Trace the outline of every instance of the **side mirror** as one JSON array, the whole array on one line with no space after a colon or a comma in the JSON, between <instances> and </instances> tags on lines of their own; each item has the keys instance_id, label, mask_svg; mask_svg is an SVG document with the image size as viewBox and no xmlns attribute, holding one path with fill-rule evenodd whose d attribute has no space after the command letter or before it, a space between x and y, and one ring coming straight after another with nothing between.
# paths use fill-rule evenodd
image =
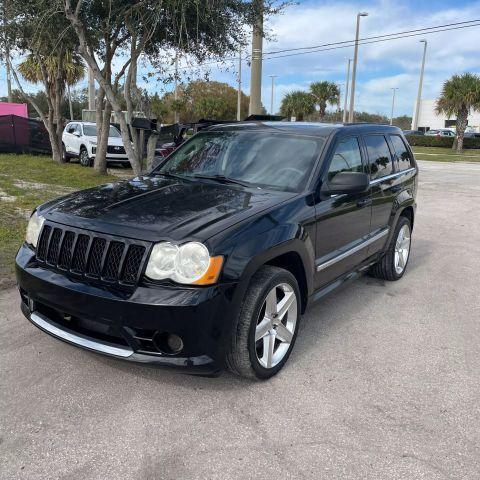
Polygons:
<instances>
[{"instance_id":1,"label":"side mirror","mask_svg":"<svg viewBox=\"0 0 480 480\"><path fill-rule=\"evenodd\" d=\"M336 174L333 178L323 183L321 190L323 194L327 195L350 194L358 194L366 192L369 188L370 184L368 175L360 172L341 172Z\"/></svg>"},{"instance_id":2,"label":"side mirror","mask_svg":"<svg viewBox=\"0 0 480 480\"><path fill-rule=\"evenodd\" d=\"M80 137L80 133L78 131L74 131L73 133L76 137Z\"/></svg>"}]
</instances>

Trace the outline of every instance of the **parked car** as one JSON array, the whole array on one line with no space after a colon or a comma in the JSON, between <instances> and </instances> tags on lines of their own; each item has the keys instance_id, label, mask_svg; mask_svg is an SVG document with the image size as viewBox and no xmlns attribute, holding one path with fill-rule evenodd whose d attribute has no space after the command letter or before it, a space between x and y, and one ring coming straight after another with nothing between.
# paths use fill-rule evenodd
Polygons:
<instances>
[{"instance_id":1,"label":"parked car","mask_svg":"<svg viewBox=\"0 0 480 480\"><path fill-rule=\"evenodd\" d=\"M96 154L97 144L97 128L95 123L87 122L69 122L65 128L62 136L63 152L64 158L67 162L73 157L78 157L81 165L86 166L92 166ZM113 126L110 125L107 152L107 161L117 162L126 166L130 166L119 130Z\"/></svg>"},{"instance_id":2,"label":"parked car","mask_svg":"<svg viewBox=\"0 0 480 480\"><path fill-rule=\"evenodd\" d=\"M405 130L403 131L404 135L424 135L425 133L424 131L420 130Z\"/></svg>"},{"instance_id":3,"label":"parked car","mask_svg":"<svg viewBox=\"0 0 480 480\"><path fill-rule=\"evenodd\" d=\"M455 133L451 130L447 129L432 129L434 130L429 130L424 134L427 136L447 137L455 137Z\"/></svg>"},{"instance_id":4,"label":"parked car","mask_svg":"<svg viewBox=\"0 0 480 480\"><path fill-rule=\"evenodd\" d=\"M304 309L339 286L367 271L383 280L400 280L408 264L415 214L418 171L414 156L400 129L388 126L363 124L338 125L273 122L250 122L243 124L222 125L203 130L189 139L148 175L67 195L38 207L29 221L26 238L16 257L16 273L21 296L21 309L27 318L46 333L77 346L125 360L170 367L201 374L217 374L225 367L242 376L265 379L277 373L285 365L294 345Z\"/></svg>"}]
</instances>

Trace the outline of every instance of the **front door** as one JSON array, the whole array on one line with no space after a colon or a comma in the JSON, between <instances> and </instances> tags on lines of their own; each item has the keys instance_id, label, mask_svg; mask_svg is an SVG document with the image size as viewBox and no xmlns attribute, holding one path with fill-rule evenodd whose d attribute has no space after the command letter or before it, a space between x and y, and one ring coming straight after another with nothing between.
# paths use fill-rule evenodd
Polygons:
<instances>
[{"instance_id":1,"label":"front door","mask_svg":"<svg viewBox=\"0 0 480 480\"><path fill-rule=\"evenodd\" d=\"M370 191L360 194L344 194L320 199L316 206L316 221L317 225L316 246L316 276L315 287L319 288L334 280L359 265L366 257L368 249L362 247L368 240L370 232L371 210L371 200ZM356 135L338 140L330 157L328 170L322 181L327 181L336 174L343 171L354 172L366 172L366 159L363 159L359 139Z\"/></svg>"}]
</instances>

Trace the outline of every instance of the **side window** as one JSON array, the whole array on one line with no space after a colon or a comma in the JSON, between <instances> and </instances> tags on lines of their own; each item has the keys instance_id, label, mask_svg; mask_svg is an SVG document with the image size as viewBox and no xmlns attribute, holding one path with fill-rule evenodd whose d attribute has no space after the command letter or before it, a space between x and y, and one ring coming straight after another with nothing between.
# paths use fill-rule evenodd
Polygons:
<instances>
[{"instance_id":1,"label":"side window","mask_svg":"<svg viewBox=\"0 0 480 480\"><path fill-rule=\"evenodd\" d=\"M364 138L368 153L370 168L370 176L371 180L386 176L392 173L393 169L391 154L386 140L383 135L366 135Z\"/></svg>"},{"instance_id":2,"label":"side window","mask_svg":"<svg viewBox=\"0 0 480 480\"><path fill-rule=\"evenodd\" d=\"M328 173L328 178L329 180L334 177L337 173L346 171L349 172L363 172L363 168L360 150L358 140L356 137L350 137L340 142L337 146L331 161Z\"/></svg>"},{"instance_id":3,"label":"side window","mask_svg":"<svg viewBox=\"0 0 480 480\"><path fill-rule=\"evenodd\" d=\"M67 133L73 134L75 130L75 124L69 124L67 128Z\"/></svg>"},{"instance_id":4,"label":"side window","mask_svg":"<svg viewBox=\"0 0 480 480\"><path fill-rule=\"evenodd\" d=\"M76 131L81 137L82 133L82 129L80 124L76 124Z\"/></svg>"},{"instance_id":5,"label":"side window","mask_svg":"<svg viewBox=\"0 0 480 480\"><path fill-rule=\"evenodd\" d=\"M396 154L398 159L398 163L397 163L399 171L405 170L411 167L411 161L410 154L403 140L400 136L396 135L391 135L390 138L394 148Z\"/></svg>"}]
</instances>

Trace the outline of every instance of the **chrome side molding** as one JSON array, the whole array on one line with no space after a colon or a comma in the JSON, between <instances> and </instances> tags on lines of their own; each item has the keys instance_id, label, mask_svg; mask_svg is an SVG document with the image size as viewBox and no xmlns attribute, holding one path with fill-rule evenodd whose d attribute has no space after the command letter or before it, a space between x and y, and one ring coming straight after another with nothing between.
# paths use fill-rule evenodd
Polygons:
<instances>
[{"instance_id":1,"label":"chrome side molding","mask_svg":"<svg viewBox=\"0 0 480 480\"><path fill-rule=\"evenodd\" d=\"M130 357L133 353L132 349L128 347L118 347L92 339L86 338L68 330L64 330L49 322L47 317L37 312L33 312L30 316L30 320L41 329L52 335L75 345L95 351L124 358Z\"/></svg>"},{"instance_id":2,"label":"chrome side molding","mask_svg":"<svg viewBox=\"0 0 480 480\"><path fill-rule=\"evenodd\" d=\"M385 176L375 179L370 181L370 186L375 185L384 181L393 179L416 171L415 167L411 167L411 168L398 172Z\"/></svg>"},{"instance_id":3,"label":"chrome side molding","mask_svg":"<svg viewBox=\"0 0 480 480\"><path fill-rule=\"evenodd\" d=\"M329 260L320 264L316 266L316 271L319 272L329 267L353 254L359 251L387 235L389 231L389 228L385 228L378 233L371 237L365 240L359 244L351 248Z\"/></svg>"}]
</instances>

